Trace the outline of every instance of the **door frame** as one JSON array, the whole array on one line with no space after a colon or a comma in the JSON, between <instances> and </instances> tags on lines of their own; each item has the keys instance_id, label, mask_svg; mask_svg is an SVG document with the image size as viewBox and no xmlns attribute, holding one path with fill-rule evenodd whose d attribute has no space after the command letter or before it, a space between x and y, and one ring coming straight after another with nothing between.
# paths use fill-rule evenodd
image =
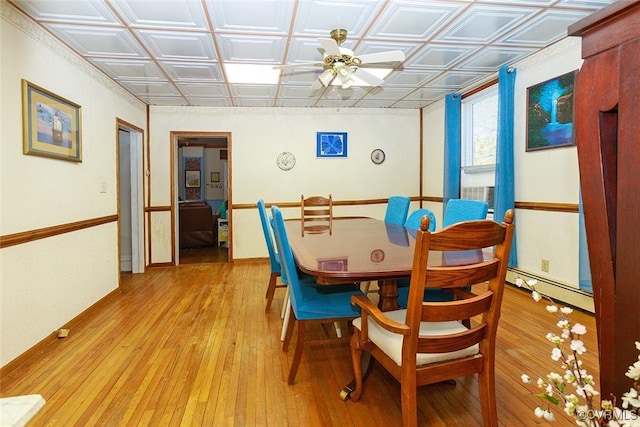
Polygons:
<instances>
[{"instance_id":1,"label":"door frame","mask_svg":"<svg viewBox=\"0 0 640 427\"><path fill-rule=\"evenodd\" d=\"M179 158L178 151L178 140L187 138L196 140L210 138L226 138L227 162L227 180L226 184L227 188L228 200L227 212L229 237L228 244L228 253L227 262L233 262L233 218L231 206L232 206L232 132L204 131L170 131L171 149L171 192L172 250L172 265L179 265L179 226L178 215L179 179L178 175L180 169L178 165Z\"/></svg>"},{"instance_id":2,"label":"door frame","mask_svg":"<svg viewBox=\"0 0 640 427\"><path fill-rule=\"evenodd\" d=\"M117 118L116 121L116 157L117 155L116 168L117 207L118 217L118 261L120 270L121 242L121 213L120 184L121 161L119 152L120 146L120 131L125 131L129 133L130 154L130 162L129 166L131 175L131 205L127 207L131 212L132 261L132 274L145 273L146 263L144 245L145 237L144 208L144 181L143 177L144 165L143 145L144 135L144 130Z\"/></svg>"}]
</instances>

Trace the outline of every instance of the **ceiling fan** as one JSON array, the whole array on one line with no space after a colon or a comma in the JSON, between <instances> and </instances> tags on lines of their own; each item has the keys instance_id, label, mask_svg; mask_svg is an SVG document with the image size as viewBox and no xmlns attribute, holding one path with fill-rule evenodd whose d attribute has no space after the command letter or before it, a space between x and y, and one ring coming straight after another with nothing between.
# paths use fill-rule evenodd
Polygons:
<instances>
[{"instance_id":1,"label":"ceiling fan","mask_svg":"<svg viewBox=\"0 0 640 427\"><path fill-rule=\"evenodd\" d=\"M275 69L280 68L298 67L308 65L321 66L325 69L312 84L311 88L315 90L329 86L337 77L342 88L347 90L355 83L354 75L369 86L379 86L385 81L362 68L368 66L366 65L393 62L402 62L405 58L404 53L399 50L380 52L355 56L352 50L341 47L342 42L346 40L347 30L341 29L335 29L330 32L331 38L318 38L324 52L322 62L304 63L281 65L274 66Z\"/></svg>"}]
</instances>

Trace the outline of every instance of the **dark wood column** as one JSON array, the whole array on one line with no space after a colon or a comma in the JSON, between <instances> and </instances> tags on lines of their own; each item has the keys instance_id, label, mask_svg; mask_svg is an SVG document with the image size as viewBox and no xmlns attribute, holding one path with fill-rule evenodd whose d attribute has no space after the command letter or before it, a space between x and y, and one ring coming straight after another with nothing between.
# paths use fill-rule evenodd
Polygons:
<instances>
[{"instance_id":1,"label":"dark wood column","mask_svg":"<svg viewBox=\"0 0 640 427\"><path fill-rule=\"evenodd\" d=\"M600 364L600 390L603 398L610 398L612 393L619 398L631 386L631 380L624 375L627 369L639 357L633 341L640 341L640 0L616 2L569 27L569 35L582 37L582 56L585 61L577 77L575 123L582 194L595 304Z\"/></svg>"}]
</instances>

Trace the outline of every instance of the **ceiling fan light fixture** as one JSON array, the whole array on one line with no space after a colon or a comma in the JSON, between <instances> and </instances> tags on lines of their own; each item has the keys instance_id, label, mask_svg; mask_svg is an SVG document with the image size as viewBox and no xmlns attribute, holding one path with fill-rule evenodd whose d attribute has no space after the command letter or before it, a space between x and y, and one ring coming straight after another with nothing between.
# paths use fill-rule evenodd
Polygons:
<instances>
[{"instance_id":1,"label":"ceiling fan light fixture","mask_svg":"<svg viewBox=\"0 0 640 427\"><path fill-rule=\"evenodd\" d=\"M318 75L318 79L326 88L331 83L334 78L336 74L334 70L335 69L328 69L321 73L319 77Z\"/></svg>"},{"instance_id":2,"label":"ceiling fan light fixture","mask_svg":"<svg viewBox=\"0 0 640 427\"><path fill-rule=\"evenodd\" d=\"M341 87L344 89L348 89L353 85L354 81L353 76L353 72L355 71L355 67L351 67L343 64L339 64L336 68L338 77L341 82Z\"/></svg>"}]
</instances>

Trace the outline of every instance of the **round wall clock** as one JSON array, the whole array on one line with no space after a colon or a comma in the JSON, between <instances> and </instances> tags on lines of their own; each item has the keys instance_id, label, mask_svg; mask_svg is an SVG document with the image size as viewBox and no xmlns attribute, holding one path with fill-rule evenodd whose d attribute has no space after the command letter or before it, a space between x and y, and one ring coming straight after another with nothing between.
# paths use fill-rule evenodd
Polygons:
<instances>
[{"instance_id":1,"label":"round wall clock","mask_svg":"<svg viewBox=\"0 0 640 427\"><path fill-rule=\"evenodd\" d=\"M384 162L385 158L385 154L383 150L381 149L376 149L371 152L371 161L375 164L380 164Z\"/></svg>"},{"instance_id":2,"label":"round wall clock","mask_svg":"<svg viewBox=\"0 0 640 427\"><path fill-rule=\"evenodd\" d=\"M286 171L290 170L295 166L296 160L295 156L292 153L288 152L283 152L278 155L277 160L277 164L280 169Z\"/></svg>"}]
</instances>

